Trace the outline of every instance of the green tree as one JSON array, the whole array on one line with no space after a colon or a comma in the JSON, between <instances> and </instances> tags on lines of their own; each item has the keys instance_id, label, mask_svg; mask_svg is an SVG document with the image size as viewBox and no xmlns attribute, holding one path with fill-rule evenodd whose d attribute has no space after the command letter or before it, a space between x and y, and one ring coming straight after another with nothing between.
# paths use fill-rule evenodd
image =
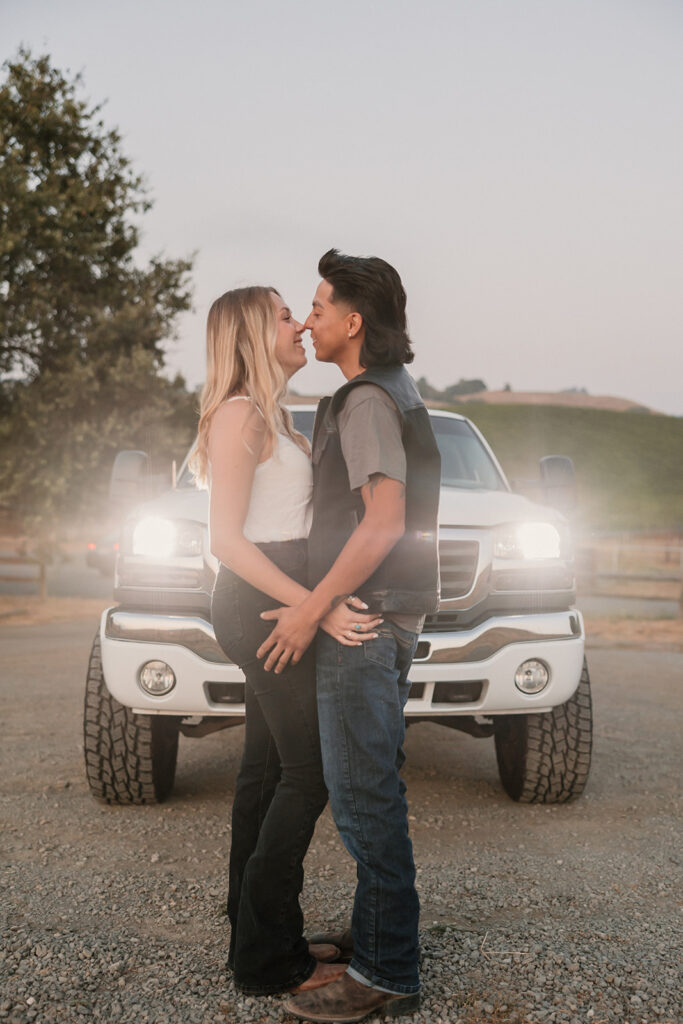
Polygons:
<instances>
[{"instance_id":1,"label":"green tree","mask_svg":"<svg viewBox=\"0 0 683 1024\"><path fill-rule=\"evenodd\" d=\"M112 459L120 447L143 447L164 460L183 453L194 430L196 398L188 394L181 376L172 381L163 376L164 344L173 335L177 315L190 307L189 275L192 259L169 260L156 255L144 268L134 259L140 233L132 218L142 215L151 205L142 181L121 151L120 134L104 126L100 108L80 97L81 77L68 78L44 56L34 58L24 50L5 64L6 78L0 85L0 376L0 497L40 533L52 532L58 522L96 510L104 498Z\"/></svg>"},{"instance_id":2,"label":"green tree","mask_svg":"<svg viewBox=\"0 0 683 1024\"><path fill-rule=\"evenodd\" d=\"M426 377L422 376L416 381L417 388L422 398L427 401L432 400L437 400L442 397L442 393L437 389L430 385Z\"/></svg>"},{"instance_id":3,"label":"green tree","mask_svg":"<svg viewBox=\"0 0 683 1024\"><path fill-rule=\"evenodd\" d=\"M155 470L169 468L171 459L185 453L195 433L198 398L187 392L182 376L170 381L156 372L154 355L138 346L132 354L120 353L111 363L105 376L95 360L82 360L72 355L68 367L58 370L48 369L32 381L16 382L11 389L12 417L0 420L0 485L5 503L22 513L26 525L35 536L46 534L74 519L103 515L110 471L116 452L124 448L141 448L154 454Z\"/></svg>"},{"instance_id":4,"label":"green tree","mask_svg":"<svg viewBox=\"0 0 683 1024\"><path fill-rule=\"evenodd\" d=\"M421 396L426 400L443 401L451 401L455 396L479 393L487 390L487 386L483 380L479 379L468 380L461 378L458 383L448 386L443 390L439 390L430 385L425 377L421 377L417 382L417 387Z\"/></svg>"},{"instance_id":5,"label":"green tree","mask_svg":"<svg viewBox=\"0 0 683 1024\"><path fill-rule=\"evenodd\" d=\"M443 394L446 400L450 400L456 396L480 393L486 391L487 387L484 381L480 379L465 379L461 378L457 383L449 386L444 390Z\"/></svg>"},{"instance_id":6,"label":"green tree","mask_svg":"<svg viewBox=\"0 0 683 1024\"><path fill-rule=\"evenodd\" d=\"M142 270L133 262L140 232L130 216L144 213L151 205L143 183L121 151L121 137L116 130L106 128L100 116L101 106L93 106L80 96L81 76L69 79L44 56L34 58L22 49L15 60L5 62L6 78L0 89L0 371L36 376L77 352L83 358L144 346L163 362L162 342L171 335L175 316L190 306L187 277L192 261L154 259Z\"/></svg>"}]
</instances>

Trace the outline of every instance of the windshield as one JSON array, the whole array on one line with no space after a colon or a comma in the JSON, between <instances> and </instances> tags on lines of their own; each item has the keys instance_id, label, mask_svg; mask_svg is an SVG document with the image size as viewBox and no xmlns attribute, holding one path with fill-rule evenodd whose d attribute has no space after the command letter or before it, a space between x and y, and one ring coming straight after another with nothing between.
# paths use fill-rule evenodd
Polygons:
<instances>
[{"instance_id":1,"label":"windshield","mask_svg":"<svg viewBox=\"0 0 683 1024\"><path fill-rule=\"evenodd\" d=\"M490 490L507 490L506 484L490 455L480 438L467 421L437 415L430 418L441 456L441 486L465 489Z\"/></svg>"},{"instance_id":2,"label":"windshield","mask_svg":"<svg viewBox=\"0 0 683 1024\"><path fill-rule=\"evenodd\" d=\"M441 456L441 486L459 488L489 490L506 490L505 483L480 438L466 421L433 415L431 421ZM315 415L314 411L293 408L292 413L295 427L311 440ZM186 464L178 482L180 488L195 487L193 476Z\"/></svg>"}]
</instances>

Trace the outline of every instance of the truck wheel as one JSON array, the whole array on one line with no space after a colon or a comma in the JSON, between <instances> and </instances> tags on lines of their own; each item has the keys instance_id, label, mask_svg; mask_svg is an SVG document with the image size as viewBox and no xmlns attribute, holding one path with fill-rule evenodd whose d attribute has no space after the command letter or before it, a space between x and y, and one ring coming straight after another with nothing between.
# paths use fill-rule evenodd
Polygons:
<instances>
[{"instance_id":1,"label":"truck wheel","mask_svg":"<svg viewBox=\"0 0 683 1024\"><path fill-rule=\"evenodd\" d=\"M84 747L86 774L92 795L110 804L150 804L163 801L172 791L176 768L179 730L178 720L170 717L136 715L113 698L106 687L102 669L99 635L96 636L92 647L87 675L84 716Z\"/></svg>"},{"instance_id":2,"label":"truck wheel","mask_svg":"<svg viewBox=\"0 0 683 1024\"><path fill-rule=\"evenodd\" d=\"M505 790L512 799L525 803L563 803L580 796L586 784L590 767L592 740L592 708L588 668L585 659L578 688L570 700L547 713L539 714L502 716L495 722L495 745L500 777Z\"/></svg>"}]
</instances>

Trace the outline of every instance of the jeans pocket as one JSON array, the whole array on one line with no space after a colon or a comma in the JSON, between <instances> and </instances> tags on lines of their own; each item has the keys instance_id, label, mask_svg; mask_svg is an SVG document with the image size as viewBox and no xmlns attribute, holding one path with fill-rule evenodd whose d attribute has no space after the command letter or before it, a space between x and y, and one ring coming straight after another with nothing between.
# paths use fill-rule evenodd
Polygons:
<instances>
[{"instance_id":1,"label":"jeans pocket","mask_svg":"<svg viewBox=\"0 0 683 1024\"><path fill-rule=\"evenodd\" d=\"M406 653L410 653L411 660L417 645L418 639L416 634L404 630L400 632L396 628L394 635L399 648Z\"/></svg>"},{"instance_id":2,"label":"jeans pocket","mask_svg":"<svg viewBox=\"0 0 683 1024\"><path fill-rule=\"evenodd\" d=\"M226 656L236 661L233 655L236 645L240 643L244 637L244 628L240 613L237 577L233 574L221 567L218 574L212 596L211 609L211 616L216 640Z\"/></svg>"},{"instance_id":3,"label":"jeans pocket","mask_svg":"<svg viewBox=\"0 0 683 1024\"><path fill-rule=\"evenodd\" d=\"M376 639L365 641L363 645L365 657L368 661L386 668L393 668L396 663L396 638L394 634L391 630L380 630Z\"/></svg>"}]
</instances>

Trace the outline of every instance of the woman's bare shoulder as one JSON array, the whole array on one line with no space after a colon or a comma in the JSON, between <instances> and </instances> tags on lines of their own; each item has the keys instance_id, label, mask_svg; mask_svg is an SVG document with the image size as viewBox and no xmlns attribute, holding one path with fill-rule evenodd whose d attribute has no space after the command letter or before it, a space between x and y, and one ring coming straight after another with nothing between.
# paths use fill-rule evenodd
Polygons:
<instances>
[{"instance_id":1,"label":"woman's bare shoulder","mask_svg":"<svg viewBox=\"0 0 683 1024\"><path fill-rule=\"evenodd\" d=\"M244 402L228 399L222 402L212 416L209 431L209 444L210 450L238 440L250 450L263 438L263 419L254 402L247 396L233 396L243 398Z\"/></svg>"},{"instance_id":2,"label":"woman's bare shoulder","mask_svg":"<svg viewBox=\"0 0 683 1024\"><path fill-rule=\"evenodd\" d=\"M257 407L251 398L245 395L232 396L221 403L214 412L211 421L211 429L216 428L221 430L227 427L250 425L256 425L262 422L262 417Z\"/></svg>"}]
</instances>

